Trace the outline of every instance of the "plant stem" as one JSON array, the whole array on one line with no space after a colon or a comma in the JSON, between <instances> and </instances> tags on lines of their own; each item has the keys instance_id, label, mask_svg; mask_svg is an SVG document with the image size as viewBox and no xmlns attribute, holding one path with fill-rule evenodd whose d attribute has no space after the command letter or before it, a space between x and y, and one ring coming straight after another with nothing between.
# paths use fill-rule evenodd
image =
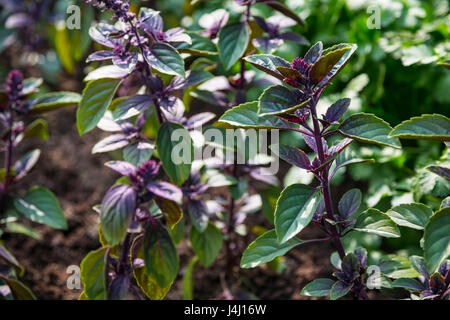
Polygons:
<instances>
[{"instance_id":1,"label":"plant stem","mask_svg":"<svg viewBox=\"0 0 450 320\"><path fill-rule=\"evenodd\" d=\"M8 110L9 114L8 123L9 130L8 137L6 144L5 161L5 179L0 200L3 200L4 196L7 194L8 190L7 190L9 185L11 181L11 175L10 177L11 170L13 150L13 129L14 117L12 104L8 103ZM0 203L1 205L3 201L1 201Z\"/></svg>"},{"instance_id":2,"label":"plant stem","mask_svg":"<svg viewBox=\"0 0 450 320\"><path fill-rule=\"evenodd\" d=\"M310 104L311 110L315 141L316 143L318 156L321 164L325 163L326 159L322 141L324 135L320 128L319 122L317 116L317 111L316 109L317 103L322 91L319 91L312 100L312 104ZM324 166L318 175L320 175L321 187L324 198L325 208L328 219L335 221L332 201L332 197L329 179L329 166ZM335 245L341 261L343 260L346 255L341 240L342 235L337 226L330 225L331 237ZM369 300L369 297L367 296L366 289L360 278L355 280L355 285L358 289L358 299Z\"/></svg>"},{"instance_id":3,"label":"plant stem","mask_svg":"<svg viewBox=\"0 0 450 320\"><path fill-rule=\"evenodd\" d=\"M313 125L314 132L314 136L316 143L318 154L319 159L322 165L326 160L322 143L322 136L319 123L317 116L316 106L319 98L321 94L316 94L312 100L311 109ZM327 213L327 217L331 220L334 220L334 216L333 209L331 192L328 177L328 168L324 167L321 172L321 187L324 198L325 208ZM340 236L335 227L332 226L331 229L332 237L341 260L345 257L345 251L340 240Z\"/></svg>"}]
</instances>

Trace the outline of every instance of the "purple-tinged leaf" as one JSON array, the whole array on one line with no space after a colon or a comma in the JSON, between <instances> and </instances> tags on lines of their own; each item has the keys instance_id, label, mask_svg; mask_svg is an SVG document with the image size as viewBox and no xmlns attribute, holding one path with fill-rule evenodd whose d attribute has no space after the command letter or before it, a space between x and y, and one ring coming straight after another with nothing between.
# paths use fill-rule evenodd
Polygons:
<instances>
[{"instance_id":1,"label":"purple-tinged leaf","mask_svg":"<svg viewBox=\"0 0 450 320\"><path fill-rule=\"evenodd\" d=\"M277 31L283 28L292 27L297 25L296 21L292 19L282 15L271 15L270 17L266 19L266 22L270 29Z\"/></svg>"},{"instance_id":2,"label":"purple-tinged leaf","mask_svg":"<svg viewBox=\"0 0 450 320\"><path fill-rule=\"evenodd\" d=\"M139 114L147 110L153 103L152 96L144 94L140 94L132 96L126 100L119 104L113 112L113 118L116 120L122 120L130 118Z\"/></svg>"},{"instance_id":3,"label":"purple-tinged leaf","mask_svg":"<svg viewBox=\"0 0 450 320\"><path fill-rule=\"evenodd\" d=\"M20 277L23 276L24 272L24 268L23 267L16 259L5 247L0 244L0 261L1 261L13 267L16 272Z\"/></svg>"},{"instance_id":4,"label":"purple-tinged leaf","mask_svg":"<svg viewBox=\"0 0 450 320\"><path fill-rule=\"evenodd\" d=\"M122 55L115 55L112 59L113 64L120 68L126 70L129 74L133 71L136 66L138 61L138 57L137 53L128 53L130 54Z\"/></svg>"},{"instance_id":5,"label":"purple-tinged leaf","mask_svg":"<svg viewBox=\"0 0 450 320\"><path fill-rule=\"evenodd\" d=\"M228 80L225 76L217 76L201 84L198 88L200 90L205 90L209 91L214 92L221 90L232 90L232 88Z\"/></svg>"},{"instance_id":6,"label":"purple-tinged leaf","mask_svg":"<svg viewBox=\"0 0 450 320\"><path fill-rule=\"evenodd\" d=\"M153 153L155 146L146 142L140 141L129 145L123 149L123 156L124 160L136 166L140 166L144 163L150 159Z\"/></svg>"},{"instance_id":7,"label":"purple-tinged leaf","mask_svg":"<svg viewBox=\"0 0 450 320\"><path fill-rule=\"evenodd\" d=\"M258 37L260 38L255 38L252 40L252 44L257 48L263 52L266 53L270 54L272 53L281 46L283 45L283 40L281 39L276 38L270 39L266 37Z\"/></svg>"},{"instance_id":8,"label":"purple-tinged leaf","mask_svg":"<svg viewBox=\"0 0 450 320\"><path fill-rule=\"evenodd\" d=\"M346 255L342 261L341 265L341 269L343 273L345 278L344 280L348 283L352 282L354 280L359 276L360 266L359 260L357 256L352 253L350 253Z\"/></svg>"},{"instance_id":9,"label":"purple-tinged leaf","mask_svg":"<svg viewBox=\"0 0 450 320\"><path fill-rule=\"evenodd\" d=\"M294 20L299 24L302 26L306 26L305 25L303 21L295 12L291 10L284 4L280 2L276 1L262 1L261 3L265 4L276 10L280 12L286 16Z\"/></svg>"},{"instance_id":10,"label":"purple-tinged leaf","mask_svg":"<svg viewBox=\"0 0 450 320\"><path fill-rule=\"evenodd\" d=\"M336 300L348 294L348 293L351 289L353 287L353 283L351 283L349 284L342 281L337 281L332 287L330 291L330 299L332 300Z\"/></svg>"},{"instance_id":11,"label":"purple-tinged leaf","mask_svg":"<svg viewBox=\"0 0 450 320\"><path fill-rule=\"evenodd\" d=\"M178 28L173 28L166 31L164 40L171 43L174 42L174 43L179 42L184 42L190 44L192 43L191 37L187 34L183 28L177 27Z\"/></svg>"},{"instance_id":12,"label":"purple-tinged leaf","mask_svg":"<svg viewBox=\"0 0 450 320\"><path fill-rule=\"evenodd\" d=\"M351 189L344 194L339 202L338 208L339 210L340 216L342 220L346 220L350 218L358 209L360 206L362 198L362 194L360 190L358 189Z\"/></svg>"},{"instance_id":13,"label":"purple-tinged leaf","mask_svg":"<svg viewBox=\"0 0 450 320\"><path fill-rule=\"evenodd\" d=\"M337 145L333 146L329 149L329 152L330 156L337 154L339 154L354 141L350 138L344 138L344 139L340 141Z\"/></svg>"},{"instance_id":14,"label":"purple-tinged leaf","mask_svg":"<svg viewBox=\"0 0 450 320\"><path fill-rule=\"evenodd\" d=\"M98 51L91 54L90 54L86 60L86 63L93 61L99 61L111 59L116 55L111 51L103 50L102 51Z\"/></svg>"},{"instance_id":15,"label":"purple-tinged leaf","mask_svg":"<svg viewBox=\"0 0 450 320\"><path fill-rule=\"evenodd\" d=\"M120 132L122 131L122 127L119 123L121 121L115 122L111 111L106 111L105 115L102 117L97 125L98 128L104 131L111 132Z\"/></svg>"},{"instance_id":16,"label":"purple-tinged leaf","mask_svg":"<svg viewBox=\"0 0 450 320\"><path fill-rule=\"evenodd\" d=\"M108 152L123 148L129 144L129 140L128 140L126 135L122 134L113 134L102 140L95 145L94 146L92 150L93 154L97 153L101 153Z\"/></svg>"},{"instance_id":17,"label":"purple-tinged leaf","mask_svg":"<svg viewBox=\"0 0 450 320\"><path fill-rule=\"evenodd\" d=\"M198 22L201 27L205 29L210 30L214 29L217 30L216 33L221 28L227 24L229 17L229 13L227 10L223 9L219 9L209 13L207 13L203 15L202 16Z\"/></svg>"},{"instance_id":18,"label":"purple-tinged leaf","mask_svg":"<svg viewBox=\"0 0 450 320\"><path fill-rule=\"evenodd\" d=\"M126 274L119 274L118 276L113 279L108 289L108 300L125 300L127 296L129 287L130 287L130 283L129 276Z\"/></svg>"},{"instance_id":19,"label":"purple-tinged leaf","mask_svg":"<svg viewBox=\"0 0 450 320\"><path fill-rule=\"evenodd\" d=\"M308 157L302 150L286 145L278 145L277 148L271 149L278 154L279 157L284 160L303 169L309 170L311 169L311 165L310 161Z\"/></svg>"},{"instance_id":20,"label":"purple-tinged leaf","mask_svg":"<svg viewBox=\"0 0 450 320\"><path fill-rule=\"evenodd\" d=\"M279 57L271 55L263 54L255 55L249 56L242 58L246 61L250 63L258 69L263 71L277 78L282 81L285 77L278 71L276 67L280 67L291 68L291 64L287 61Z\"/></svg>"},{"instance_id":21,"label":"purple-tinged leaf","mask_svg":"<svg viewBox=\"0 0 450 320\"><path fill-rule=\"evenodd\" d=\"M216 114L209 112L203 112L198 114L197 114L188 119L186 126L188 130L198 127L202 126L211 120L215 118Z\"/></svg>"},{"instance_id":22,"label":"purple-tinged leaf","mask_svg":"<svg viewBox=\"0 0 450 320\"><path fill-rule=\"evenodd\" d=\"M176 90L184 89L189 87L194 86L206 81L211 80L214 76L209 72L201 70L191 70L186 72L186 78L184 78L177 76L172 79L170 83L167 87L167 89L171 91Z\"/></svg>"},{"instance_id":23,"label":"purple-tinged leaf","mask_svg":"<svg viewBox=\"0 0 450 320\"><path fill-rule=\"evenodd\" d=\"M337 101L329 107L323 119L328 122L332 124L338 122L347 110L350 104L350 99L348 98L344 98Z\"/></svg>"},{"instance_id":24,"label":"purple-tinged leaf","mask_svg":"<svg viewBox=\"0 0 450 320\"><path fill-rule=\"evenodd\" d=\"M315 138L305 134L302 134L303 138L306 143L316 154L318 153L318 149L317 147ZM322 139L322 145L324 153L329 153L328 148L328 146L326 141L323 137Z\"/></svg>"},{"instance_id":25,"label":"purple-tinged leaf","mask_svg":"<svg viewBox=\"0 0 450 320\"><path fill-rule=\"evenodd\" d=\"M129 71L118 67L115 65L107 65L95 69L86 75L86 77L82 80L85 82L97 80L106 78L115 79L119 79L124 78L129 75Z\"/></svg>"},{"instance_id":26,"label":"purple-tinged leaf","mask_svg":"<svg viewBox=\"0 0 450 320\"><path fill-rule=\"evenodd\" d=\"M266 32L269 32L269 28L265 20L265 19L262 18L258 16L253 16L254 21L255 21L262 30Z\"/></svg>"},{"instance_id":27,"label":"purple-tinged leaf","mask_svg":"<svg viewBox=\"0 0 450 320\"><path fill-rule=\"evenodd\" d=\"M311 65L313 64L322 56L323 46L322 42L319 41L308 50L303 59L303 61L309 65Z\"/></svg>"},{"instance_id":28,"label":"purple-tinged leaf","mask_svg":"<svg viewBox=\"0 0 450 320\"><path fill-rule=\"evenodd\" d=\"M270 169L263 167L258 167L253 169L252 169L249 174L254 179L276 187L278 187L280 183L276 175L272 174Z\"/></svg>"},{"instance_id":29,"label":"purple-tinged leaf","mask_svg":"<svg viewBox=\"0 0 450 320\"><path fill-rule=\"evenodd\" d=\"M34 166L38 160L40 155L40 150L36 149L32 151L31 151L26 154L14 164L14 166L15 180L19 180L25 176Z\"/></svg>"},{"instance_id":30,"label":"purple-tinged leaf","mask_svg":"<svg viewBox=\"0 0 450 320\"><path fill-rule=\"evenodd\" d=\"M283 40L294 42L299 44L308 45L309 43L309 41L304 37L300 35L293 32L286 32L282 33L277 37Z\"/></svg>"},{"instance_id":31,"label":"purple-tinged leaf","mask_svg":"<svg viewBox=\"0 0 450 320\"><path fill-rule=\"evenodd\" d=\"M146 185L147 190L151 192L157 196L166 199L171 200L175 202L180 203L182 199L182 193L181 189L174 185L170 183L162 181L157 181L159 182L151 182Z\"/></svg>"},{"instance_id":32,"label":"purple-tinged leaf","mask_svg":"<svg viewBox=\"0 0 450 320\"><path fill-rule=\"evenodd\" d=\"M441 166L436 166L432 165L434 166L428 166L426 169L448 180L450 180L450 168L445 167Z\"/></svg>"},{"instance_id":33,"label":"purple-tinged leaf","mask_svg":"<svg viewBox=\"0 0 450 320\"><path fill-rule=\"evenodd\" d=\"M137 168L133 165L127 162L123 161L110 161L104 164L106 166L119 173L124 176L131 177L129 176L133 175L137 173Z\"/></svg>"},{"instance_id":34,"label":"purple-tinged leaf","mask_svg":"<svg viewBox=\"0 0 450 320\"><path fill-rule=\"evenodd\" d=\"M202 232L207 228L209 219L207 208L204 202L199 200L192 200L188 202L187 209L193 225L198 231Z\"/></svg>"},{"instance_id":35,"label":"purple-tinged leaf","mask_svg":"<svg viewBox=\"0 0 450 320\"><path fill-rule=\"evenodd\" d=\"M108 243L113 246L119 244L125 236L128 226L132 220L136 205L136 190L131 186L122 184L113 187L109 190L103 199L101 209L100 220L102 231Z\"/></svg>"},{"instance_id":36,"label":"purple-tinged leaf","mask_svg":"<svg viewBox=\"0 0 450 320\"><path fill-rule=\"evenodd\" d=\"M362 268L366 268L367 262L367 251L363 248L358 248L354 250L354 253L358 259L359 263Z\"/></svg>"},{"instance_id":37,"label":"purple-tinged leaf","mask_svg":"<svg viewBox=\"0 0 450 320\"><path fill-rule=\"evenodd\" d=\"M162 32L163 30L163 21L160 15L160 12L154 10L150 8L141 8L139 12L139 19L141 28L152 32Z\"/></svg>"},{"instance_id":38,"label":"purple-tinged leaf","mask_svg":"<svg viewBox=\"0 0 450 320\"><path fill-rule=\"evenodd\" d=\"M110 38L110 35L118 32L118 30L112 26L108 24L104 23L100 23L94 26L92 26L89 30L89 34L92 39L100 44L110 48L114 48L116 44L120 44L121 40Z\"/></svg>"},{"instance_id":39,"label":"purple-tinged leaf","mask_svg":"<svg viewBox=\"0 0 450 320\"><path fill-rule=\"evenodd\" d=\"M318 222L320 222L325 212L325 204L323 196L322 196L318 205L315 212L312 220Z\"/></svg>"}]
</instances>

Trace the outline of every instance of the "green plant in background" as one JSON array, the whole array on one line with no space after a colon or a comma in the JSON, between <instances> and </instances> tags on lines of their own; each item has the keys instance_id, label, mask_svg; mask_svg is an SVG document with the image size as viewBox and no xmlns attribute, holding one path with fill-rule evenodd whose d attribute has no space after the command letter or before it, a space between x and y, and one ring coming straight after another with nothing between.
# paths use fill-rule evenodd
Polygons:
<instances>
[{"instance_id":1,"label":"green plant in background","mask_svg":"<svg viewBox=\"0 0 450 320\"><path fill-rule=\"evenodd\" d=\"M38 89L42 83L42 79L36 78L23 79L21 72L14 70L9 73L6 84L0 92L0 122L1 152L4 156L3 167L0 171L0 237L4 232L28 235L37 239L41 237L32 229L18 221L25 218L34 222L45 224L53 228L67 230L67 222L56 197L49 189L39 186L33 186L24 194L18 186L20 182L34 167L38 161L40 154L40 149L31 150L21 157L17 158L16 149L20 142L29 139L48 139L47 122L41 118L37 118L38 115L59 108L78 103L81 97L77 94L70 92L58 92L39 94ZM9 251L0 243L0 284L6 285L6 289L0 291L0 299L35 299L34 294L21 282L16 278L23 276L25 270Z\"/></svg>"}]
</instances>

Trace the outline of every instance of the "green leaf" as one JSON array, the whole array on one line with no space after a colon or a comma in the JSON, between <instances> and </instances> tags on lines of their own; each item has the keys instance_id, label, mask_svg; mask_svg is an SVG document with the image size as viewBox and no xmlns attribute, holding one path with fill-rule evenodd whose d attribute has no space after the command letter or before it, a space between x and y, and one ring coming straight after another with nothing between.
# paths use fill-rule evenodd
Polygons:
<instances>
[{"instance_id":1,"label":"green leaf","mask_svg":"<svg viewBox=\"0 0 450 320\"><path fill-rule=\"evenodd\" d=\"M438 211L431 217L424 230L424 257L430 274L434 273L444 259L446 259L450 254L450 207L446 207Z\"/></svg>"},{"instance_id":2,"label":"green leaf","mask_svg":"<svg viewBox=\"0 0 450 320\"><path fill-rule=\"evenodd\" d=\"M81 135L95 128L97 124L101 119L107 110L120 83L119 80L108 78L103 78L97 80L89 81L83 91L82 97L77 112L77 127L80 135Z\"/></svg>"},{"instance_id":3,"label":"green leaf","mask_svg":"<svg viewBox=\"0 0 450 320\"><path fill-rule=\"evenodd\" d=\"M389 216L380 211L376 209L370 208L365 211L360 215L358 217L355 225L354 230L370 233L373 233L385 237L393 237L395 238L400 237L400 233L395 223L391 220Z\"/></svg>"},{"instance_id":4,"label":"green leaf","mask_svg":"<svg viewBox=\"0 0 450 320\"><path fill-rule=\"evenodd\" d=\"M332 172L330 176L333 177L336 172L341 168L354 164L373 163L376 161L374 159L370 159L358 158L352 150L348 148L346 148L340 153L338 155L335 162L333 163Z\"/></svg>"},{"instance_id":5,"label":"green leaf","mask_svg":"<svg viewBox=\"0 0 450 320\"><path fill-rule=\"evenodd\" d=\"M81 102L81 97L78 93L72 92L52 92L41 95L34 100L31 101L31 105L30 112L34 114L37 113L41 113L54 110L71 105L77 104Z\"/></svg>"},{"instance_id":6,"label":"green leaf","mask_svg":"<svg viewBox=\"0 0 450 320\"><path fill-rule=\"evenodd\" d=\"M138 95L134 95L128 98L122 102L115 108L113 112L113 116L114 120L124 120L135 116L149 109L149 107L153 105L153 100L151 95L139 94Z\"/></svg>"},{"instance_id":7,"label":"green leaf","mask_svg":"<svg viewBox=\"0 0 450 320\"><path fill-rule=\"evenodd\" d=\"M430 208L423 204L419 203L413 203L409 204L403 204L393 207L385 213L396 223L401 226L409 227L414 229L423 230L429 219L432 216L433 212Z\"/></svg>"},{"instance_id":8,"label":"green leaf","mask_svg":"<svg viewBox=\"0 0 450 320\"><path fill-rule=\"evenodd\" d=\"M152 224L146 229L143 242L143 254L147 273L153 278L154 278L159 287L166 287L172 283L178 274L179 266L179 258L175 247L171 237L166 228L158 223Z\"/></svg>"},{"instance_id":9,"label":"green leaf","mask_svg":"<svg viewBox=\"0 0 450 320\"><path fill-rule=\"evenodd\" d=\"M250 63L257 68L281 80L285 78L277 69L277 67L292 68L291 64L287 61L279 57L271 55L264 54L255 55L249 56L242 58L246 61Z\"/></svg>"},{"instance_id":10,"label":"green leaf","mask_svg":"<svg viewBox=\"0 0 450 320\"><path fill-rule=\"evenodd\" d=\"M106 263L108 247L100 248L94 251L92 251L85 257L81 263L81 280L86 294L89 299L94 300L106 300L107 296L106 279Z\"/></svg>"},{"instance_id":11,"label":"green leaf","mask_svg":"<svg viewBox=\"0 0 450 320\"><path fill-rule=\"evenodd\" d=\"M136 280L137 285L141 288L145 295L151 300L162 300L166 296L172 285L172 283L164 287L159 286L156 282L151 275L148 274L145 267L140 267L133 270L133 274Z\"/></svg>"},{"instance_id":12,"label":"green leaf","mask_svg":"<svg viewBox=\"0 0 450 320\"><path fill-rule=\"evenodd\" d=\"M244 54L247 48L249 42L250 36L250 30L247 23L242 22L234 24L228 25L221 29L218 35L218 44L219 54L220 58L223 63L226 70L230 69Z\"/></svg>"},{"instance_id":13,"label":"green leaf","mask_svg":"<svg viewBox=\"0 0 450 320\"><path fill-rule=\"evenodd\" d=\"M412 255L414 256L410 256L409 259L411 265L418 273L424 277L424 279L429 279L430 277L426 263L424 258L423 257Z\"/></svg>"},{"instance_id":14,"label":"green leaf","mask_svg":"<svg viewBox=\"0 0 450 320\"><path fill-rule=\"evenodd\" d=\"M130 256L131 262L133 265L133 274L137 284L142 290L147 297L151 300L161 300L165 297L172 286L173 282L168 285L164 287L159 286L156 281L152 274L149 274L146 269L142 262L144 256L142 244L142 238L138 238L133 241L132 248L141 248L137 252L131 249ZM137 262L137 264L134 263Z\"/></svg>"},{"instance_id":15,"label":"green leaf","mask_svg":"<svg viewBox=\"0 0 450 320\"><path fill-rule=\"evenodd\" d=\"M400 279L396 279L392 282L392 286L398 288L404 288L412 291L416 291L420 292L426 289L424 285L422 283L415 279L407 278L398 278Z\"/></svg>"},{"instance_id":16,"label":"green leaf","mask_svg":"<svg viewBox=\"0 0 450 320\"><path fill-rule=\"evenodd\" d=\"M321 87L326 85L336 76L346 63L353 54L357 47L355 44L339 44L323 51L322 55L311 67L310 75L314 83Z\"/></svg>"},{"instance_id":17,"label":"green leaf","mask_svg":"<svg viewBox=\"0 0 450 320\"><path fill-rule=\"evenodd\" d=\"M207 227L203 232L199 232L195 227L191 228L190 235L190 241L193 249L196 254L202 263L205 267L209 267L215 260L217 256L221 249L223 240L222 233L214 224L210 222Z\"/></svg>"},{"instance_id":18,"label":"green leaf","mask_svg":"<svg viewBox=\"0 0 450 320\"><path fill-rule=\"evenodd\" d=\"M66 27L64 21L60 21L55 24L55 34L54 43L56 51L61 62L65 70L70 73L73 73L75 69L75 63L73 57L73 52Z\"/></svg>"},{"instance_id":19,"label":"green leaf","mask_svg":"<svg viewBox=\"0 0 450 320\"><path fill-rule=\"evenodd\" d=\"M44 140L48 140L49 136L48 131L48 126L47 122L43 119L36 119L27 126L23 136L23 139L35 138L39 138Z\"/></svg>"},{"instance_id":20,"label":"green leaf","mask_svg":"<svg viewBox=\"0 0 450 320\"><path fill-rule=\"evenodd\" d=\"M209 38L201 36L195 32L186 32L191 38L192 42L191 44L185 43L179 43L174 45L180 53L188 53L192 55L197 56L218 55L217 47Z\"/></svg>"},{"instance_id":21,"label":"green leaf","mask_svg":"<svg viewBox=\"0 0 450 320\"><path fill-rule=\"evenodd\" d=\"M275 212L275 229L280 243L284 243L295 236L304 228L309 224L320 201L320 191L306 185L299 184L295 184L289 186L282 191L278 200Z\"/></svg>"},{"instance_id":22,"label":"green leaf","mask_svg":"<svg viewBox=\"0 0 450 320\"><path fill-rule=\"evenodd\" d=\"M218 121L222 124L226 124L242 128L269 129L284 129L293 128L294 126L276 116L260 116L258 113L258 102L256 101L242 104L226 111Z\"/></svg>"},{"instance_id":23,"label":"green leaf","mask_svg":"<svg viewBox=\"0 0 450 320\"><path fill-rule=\"evenodd\" d=\"M305 296L314 296L318 297L323 296L328 296L332 287L334 283L334 281L330 279L322 278L318 279L316 279L309 283L302 289L301 294Z\"/></svg>"},{"instance_id":24,"label":"green leaf","mask_svg":"<svg viewBox=\"0 0 450 320\"><path fill-rule=\"evenodd\" d=\"M184 60L174 47L166 43L159 42L152 45L145 54L144 57L148 64L153 68L163 73L171 75L178 75L184 78L185 76L185 67Z\"/></svg>"},{"instance_id":25,"label":"green leaf","mask_svg":"<svg viewBox=\"0 0 450 320\"><path fill-rule=\"evenodd\" d=\"M28 78L23 81L21 95L29 95L37 92L40 85L41 86L43 82L43 79L41 78Z\"/></svg>"},{"instance_id":26,"label":"green leaf","mask_svg":"<svg viewBox=\"0 0 450 320\"><path fill-rule=\"evenodd\" d=\"M304 107L310 100L310 99L300 102L298 101L298 97L295 93L295 90L291 90L281 85L275 85L268 88L263 92L259 98L258 105L258 112L260 116L282 114L293 111L300 108Z\"/></svg>"},{"instance_id":27,"label":"green leaf","mask_svg":"<svg viewBox=\"0 0 450 320\"><path fill-rule=\"evenodd\" d=\"M339 127L339 131L344 135L360 141L398 148L402 147L398 138L389 138L388 136L392 129L388 123L372 114L362 113L357 113L346 119Z\"/></svg>"},{"instance_id":28,"label":"green leaf","mask_svg":"<svg viewBox=\"0 0 450 320\"><path fill-rule=\"evenodd\" d=\"M403 278L415 278L421 275L411 266L411 262L406 258L401 256L391 254L387 256L383 256L380 260L377 265L380 267L382 274L394 279Z\"/></svg>"},{"instance_id":29,"label":"green leaf","mask_svg":"<svg viewBox=\"0 0 450 320\"><path fill-rule=\"evenodd\" d=\"M450 141L450 118L437 114L426 114L419 117L414 117L399 124L389 133L390 137L394 137L406 139L418 139L425 140L446 141Z\"/></svg>"},{"instance_id":30,"label":"green leaf","mask_svg":"<svg viewBox=\"0 0 450 320\"><path fill-rule=\"evenodd\" d=\"M14 199L15 208L24 216L34 222L45 224L57 229L67 230L67 222L62 211L57 198L55 196L51 191L43 187L32 187L25 195L24 197Z\"/></svg>"},{"instance_id":31,"label":"green leaf","mask_svg":"<svg viewBox=\"0 0 450 320\"><path fill-rule=\"evenodd\" d=\"M0 274L0 279L4 281L7 284L11 291L12 295L15 300L37 300L35 296L28 287L24 285L21 281L9 278L4 276Z\"/></svg>"},{"instance_id":32,"label":"green leaf","mask_svg":"<svg viewBox=\"0 0 450 320\"><path fill-rule=\"evenodd\" d=\"M180 221L183 217L183 213L181 208L180 208L176 202L166 199L157 197L155 200L162 213L164 213L167 215L166 218L167 226L168 226L170 230L174 228Z\"/></svg>"},{"instance_id":33,"label":"green leaf","mask_svg":"<svg viewBox=\"0 0 450 320\"><path fill-rule=\"evenodd\" d=\"M156 140L156 147L162 163L163 168L166 173L176 185L180 186L189 177L193 156L193 145L188 131L181 125L177 123L164 122L159 129ZM172 136L176 130L176 137L178 140L172 142ZM172 159L172 153L179 158L177 159ZM181 143L179 141L181 137Z\"/></svg>"},{"instance_id":34,"label":"green leaf","mask_svg":"<svg viewBox=\"0 0 450 320\"><path fill-rule=\"evenodd\" d=\"M183 276L183 300L193 300L194 296L194 270L195 266L199 259L197 256L194 256L189 263Z\"/></svg>"},{"instance_id":35,"label":"green leaf","mask_svg":"<svg viewBox=\"0 0 450 320\"><path fill-rule=\"evenodd\" d=\"M32 228L23 224L11 221L6 223L6 228L9 233L14 233L24 235L32 238L37 240L41 240L42 238L43 237Z\"/></svg>"},{"instance_id":36,"label":"green leaf","mask_svg":"<svg viewBox=\"0 0 450 320\"><path fill-rule=\"evenodd\" d=\"M290 250L295 247L303 243L303 241L296 238L287 241L282 244L278 242L277 237L275 230L271 230L266 232L262 235L255 239L247 248L244 252L240 264L241 268L253 268L265 263L269 262L278 257L283 255Z\"/></svg>"},{"instance_id":37,"label":"green leaf","mask_svg":"<svg viewBox=\"0 0 450 320\"><path fill-rule=\"evenodd\" d=\"M353 283L348 284L341 281L338 281L334 283L330 291L330 299L332 300L336 300L348 294L348 293L351 289L353 287Z\"/></svg>"},{"instance_id":38,"label":"green leaf","mask_svg":"<svg viewBox=\"0 0 450 320\"><path fill-rule=\"evenodd\" d=\"M140 141L141 142L136 142L124 148L123 152L123 156L124 160L136 166L139 166L150 159L152 155L154 150L154 146L149 143L144 142Z\"/></svg>"}]
</instances>

